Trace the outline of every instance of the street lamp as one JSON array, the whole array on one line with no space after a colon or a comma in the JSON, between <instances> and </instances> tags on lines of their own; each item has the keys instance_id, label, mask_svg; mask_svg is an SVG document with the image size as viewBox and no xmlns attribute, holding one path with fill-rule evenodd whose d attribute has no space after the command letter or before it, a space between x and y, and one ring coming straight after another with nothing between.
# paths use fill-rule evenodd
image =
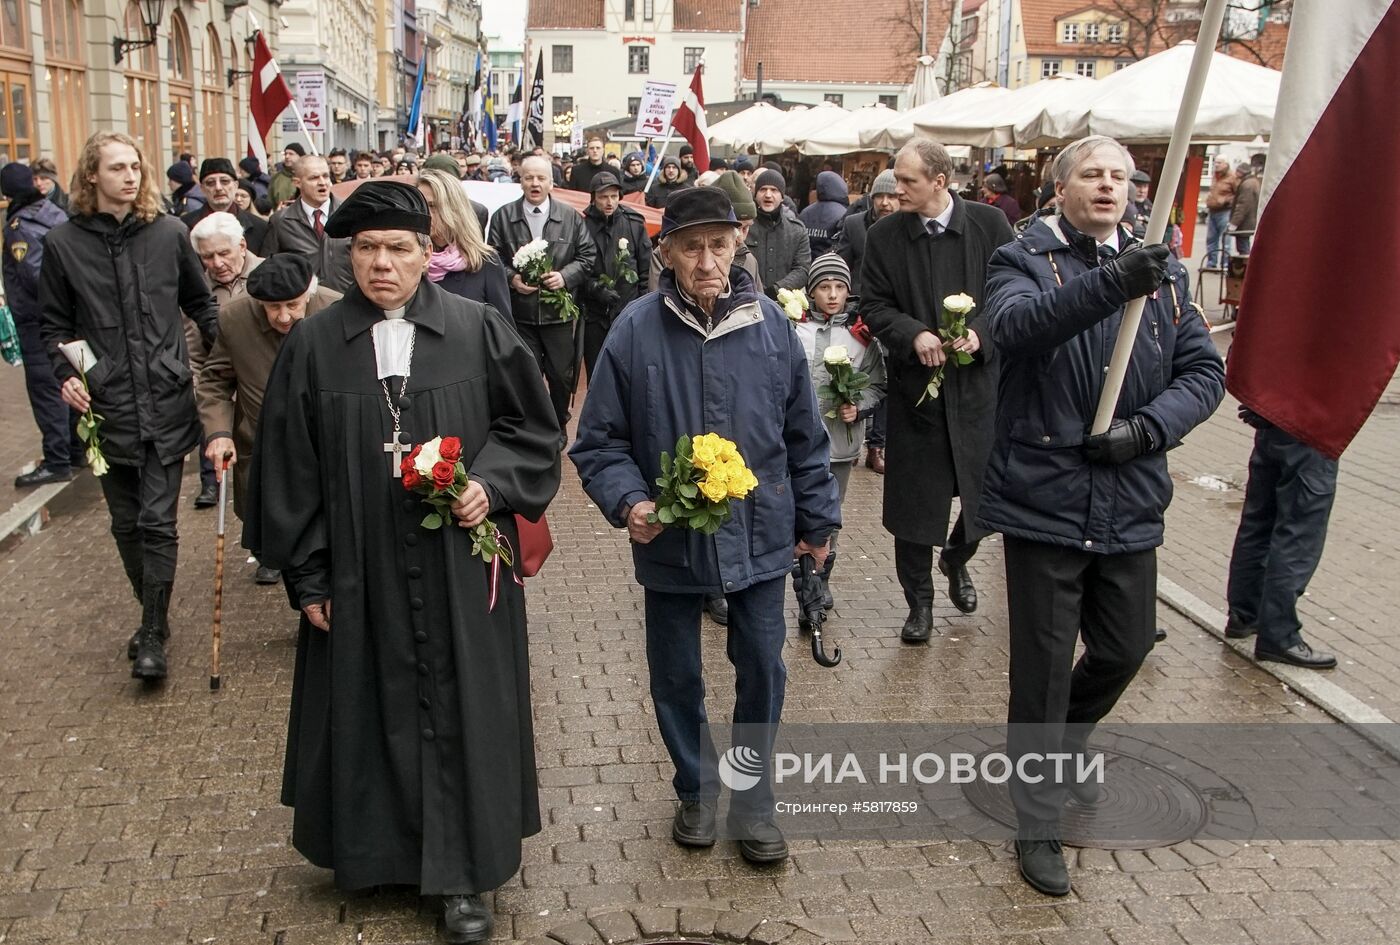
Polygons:
<instances>
[{"instance_id":1,"label":"street lamp","mask_svg":"<svg viewBox=\"0 0 1400 945\"><path fill-rule=\"evenodd\" d=\"M149 36L147 39L133 40L118 36L113 38L112 45L116 64L120 65L127 50L155 45L157 41L157 31L159 23L162 17L164 0L140 0L140 7Z\"/></svg>"}]
</instances>

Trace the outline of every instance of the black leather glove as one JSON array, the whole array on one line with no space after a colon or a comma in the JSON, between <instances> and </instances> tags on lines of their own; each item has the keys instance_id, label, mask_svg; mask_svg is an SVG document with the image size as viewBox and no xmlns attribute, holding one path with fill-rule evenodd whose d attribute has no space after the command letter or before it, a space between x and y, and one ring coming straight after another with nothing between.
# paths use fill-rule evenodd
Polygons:
<instances>
[{"instance_id":1,"label":"black leather glove","mask_svg":"<svg viewBox=\"0 0 1400 945\"><path fill-rule=\"evenodd\" d=\"M1271 425L1269 422L1246 406L1241 404L1238 409L1238 416L1241 421L1256 429L1268 429Z\"/></svg>"},{"instance_id":2,"label":"black leather glove","mask_svg":"<svg viewBox=\"0 0 1400 945\"><path fill-rule=\"evenodd\" d=\"M1150 438L1145 422L1140 415L1125 419L1114 419L1106 433L1086 436L1083 445L1085 457L1090 463L1111 464L1117 465L1127 462L1148 451L1151 447Z\"/></svg>"},{"instance_id":3,"label":"black leather glove","mask_svg":"<svg viewBox=\"0 0 1400 945\"><path fill-rule=\"evenodd\" d=\"M1170 248L1164 244L1138 244L1131 246L1103 264L1103 270L1119 287L1129 300L1148 295L1160 287L1167 277Z\"/></svg>"},{"instance_id":4,"label":"black leather glove","mask_svg":"<svg viewBox=\"0 0 1400 945\"><path fill-rule=\"evenodd\" d=\"M604 287L600 287L598 294L599 301L610 311L617 306L621 300L621 296L615 289Z\"/></svg>"}]
</instances>

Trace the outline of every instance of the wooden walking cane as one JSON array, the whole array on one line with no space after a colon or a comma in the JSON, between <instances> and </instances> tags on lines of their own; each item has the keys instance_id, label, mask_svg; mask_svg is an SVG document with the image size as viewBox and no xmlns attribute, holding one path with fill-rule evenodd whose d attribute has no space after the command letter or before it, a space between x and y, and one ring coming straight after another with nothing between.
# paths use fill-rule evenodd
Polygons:
<instances>
[{"instance_id":1,"label":"wooden walking cane","mask_svg":"<svg viewBox=\"0 0 1400 945\"><path fill-rule=\"evenodd\" d=\"M1207 0L1201 18L1201 23L1188 78L1165 159L1154 205L1143 242L1148 245L1162 242L1187 153L1200 101L1226 10L1227 0ZM1106 433L1112 423L1146 302L1145 296L1129 301L1124 313L1090 434Z\"/></svg>"},{"instance_id":2,"label":"wooden walking cane","mask_svg":"<svg viewBox=\"0 0 1400 945\"><path fill-rule=\"evenodd\" d=\"M214 589L214 602L212 628L212 653L210 683L210 690L219 690L221 684L220 661L225 530L226 501L230 454L226 454L222 459L222 469L219 481L217 532Z\"/></svg>"}]
</instances>

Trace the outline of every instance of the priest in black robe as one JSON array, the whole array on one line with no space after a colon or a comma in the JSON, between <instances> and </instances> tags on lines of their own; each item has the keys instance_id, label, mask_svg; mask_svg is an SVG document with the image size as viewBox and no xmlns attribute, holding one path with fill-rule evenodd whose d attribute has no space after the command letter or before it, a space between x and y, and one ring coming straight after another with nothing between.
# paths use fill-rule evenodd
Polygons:
<instances>
[{"instance_id":1,"label":"priest in black robe","mask_svg":"<svg viewBox=\"0 0 1400 945\"><path fill-rule=\"evenodd\" d=\"M349 238L356 285L315 319L298 323L285 340L270 378L253 457L244 544L266 566L282 569L291 604L301 612L282 796L295 810L292 842L313 864L334 870L336 885L349 890L384 884L411 885L444 898L447 941L468 943L489 937L492 918L477 894L496 888L518 871L522 838L540 831L531 713L524 592L512 568L473 556L470 527L489 517L520 560L515 514L537 521L560 484L557 423L533 356L505 318L490 306L446 293L424 277L431 249L429 208L416 188L387 181L364 184L329 218L327 236ZM457 436L471 482L453 510L456 526L430 530L421 524L429 507L405 488L398 469L407 449L438 436Z\"/></svg>"}]
</instances>

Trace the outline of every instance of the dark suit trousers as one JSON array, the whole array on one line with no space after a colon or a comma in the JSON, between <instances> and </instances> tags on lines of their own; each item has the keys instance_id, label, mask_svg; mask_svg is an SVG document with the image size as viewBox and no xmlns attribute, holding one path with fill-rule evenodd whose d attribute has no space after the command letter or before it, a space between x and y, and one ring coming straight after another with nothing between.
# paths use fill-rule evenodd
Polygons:
<instances>
[{"instance_id":1,"label":"dark suit trousers","mask_svg":"<svg viewBox=\"0 0 1400 945\"><path fill-rule=\"evenodd\" d=\"M174 581L178 552L176 519L183 467L183 459L168 465L162 464L156 451L150 444L144 444L141 466L111 464L109 471L100 480L111 518L111 530L126 573L138 601L141 597L143 583L170 584Z\"/></svg>"},{"instance_id":2,"label":"dark suit trousers","mask_svg":"<svg viewBox=\"0 0 1400 945\"><path fill-rule=\"evenodd\" d=\"M59 384L41 337L38 322L27 318L15 318L16 326L22 353L27 393L34 419L42 436L43 465L60 473L70 468L73 461L83 457L83 444L77 439L75 431L76 416L61 398Z\"/></svg>"},{"instance_id":3,"label":"dark suit trousers","mask_svg":"<svg viewBox=\"0 0 1400 945\"><path fill-rule=\"evenodd\" d=\"M536 358L547 384L550 398L561 430L565 427L570 417L569 403L576 379L575 322L543 325L520 323L516 327Z\"/></svg>"},{"instance_id":4,"label":"dark suit trousers","mask_svg":"<svg viewBox=\"0 0 1400 945\"><path fill-rule=\"evenodd\" d=\"M1026 755L1082 751L1095 724L1108 714L1131 682L1154 642L1156 605L1156 550L1106 555L1006 536L1004 541L1010 641L1010 690L1008 720L1008 753L1014 762ZM1031 779L1038 773L1046 779L1037 785L1012 777L1009 788L1024 831L1032 822L1056 823L1065 799L1066 785L1052 781L1053 765L1026 764ZM1084 656L1074 663L1075 642L1082 635L1085 646Z\"/></svg>"},{"instance_id":5,"label":"dark suit trousers","mask_svg":"<svg viewBox=\"0 0 1400 945\"><path fill-rule=\"evenodd\" d=\"M1256 627L1259 640L1283 650L1302 641L1296 603L1309 583L1323 553L1339 464L1276 427L1257 430L1243 509L1231 560L1227 593L1230 622L1241 627Z\"/></svg>"},{"instance_id":6,"label":"dark suit trousers","mask_svg":"<svg viewBox=\"0 0 1400 945\"><path fill-rule=\"evenodd\" d=\"M934 546L923 545L895 538L895 562L897 576L909 607L931 606L934 596L934 584L932 574ZM976 553L980 541L967 541L963 515L961 510L949 534L947 544L942 548L940 557L950 568L965 565Z\"/></svg>"}]
</instances>

